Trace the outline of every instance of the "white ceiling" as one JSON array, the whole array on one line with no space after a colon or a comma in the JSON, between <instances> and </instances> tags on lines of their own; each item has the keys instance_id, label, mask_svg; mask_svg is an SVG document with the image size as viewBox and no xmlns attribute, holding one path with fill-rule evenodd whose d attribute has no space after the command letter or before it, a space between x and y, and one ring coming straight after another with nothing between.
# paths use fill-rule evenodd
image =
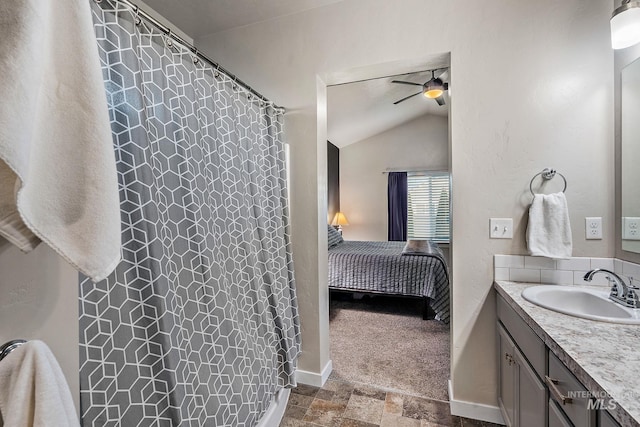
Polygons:
<instances>
[{"instance_id":1,"label":"white ceiling","mask_svg":"<svg viewBox=\"0 0 640 427\"><path fill-rule=\"evenodd\" d=\"M144 0L144 2L157 12L165 17L191 37L196 38L206 35L279 17L293 14L338 2L343 0L201 0Z\"/></svg>"},{"instance_id":2,"label":"white ceiling","mask_svg":"<svg viewBox=\"0 0 640 427\"><path fill-rule=\"evenodd\" d=\"M449 98L445 95L447 103L441 107L433 100L420 95L416 96L396 105L392 103L412 94L421 91L422 87L391 83L392 80L403 80L422 84L431 78L431 73L427 71L381 78L328 87L328 141L340 148L358 142L408 122L420 116L427 114L442 116L448 116Z\"/></svg>"}]
</instances>

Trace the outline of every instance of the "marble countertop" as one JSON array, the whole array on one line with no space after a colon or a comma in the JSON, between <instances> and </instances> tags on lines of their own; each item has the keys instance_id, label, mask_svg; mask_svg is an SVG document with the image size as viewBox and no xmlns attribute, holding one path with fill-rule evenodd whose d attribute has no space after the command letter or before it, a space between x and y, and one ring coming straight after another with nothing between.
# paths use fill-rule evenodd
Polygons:
<instances>
[{"instance_id":1,"label":"marble countertop","mask_svg":"<svg viewBox=\"0 0 640 427\"><path fill-rule=\"evenodd\" d=\"M623 426L640 426L640 325L624 325L588 320L563 314L540 307L525 300L521 295L524 289L538 284L497 281L493 284L498 293L504 297L507 302L526 322L551 350L574 374L588 390L598 396L609 395L613 401L607 408L613 417Z\"/></svg>"}]
</instances>

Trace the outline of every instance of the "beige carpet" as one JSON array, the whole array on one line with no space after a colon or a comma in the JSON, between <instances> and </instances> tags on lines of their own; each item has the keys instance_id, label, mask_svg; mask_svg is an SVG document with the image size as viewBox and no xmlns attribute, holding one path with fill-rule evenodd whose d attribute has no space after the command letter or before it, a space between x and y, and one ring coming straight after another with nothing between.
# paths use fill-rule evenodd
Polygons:
<instances>
[{"instance_id":1,"label":"beige carpet","mask_svg":"<svg viewBox=\"0 0 640 427\"><path fill-rule=\"evenodd\" d=\"M434 320L421 320L421 301L412 299L380 296L366 296L360 300L353 300L349 294L333 293L330 308L330 338L333 372L330 378L366 384L403 393L439 400L448 400L447 384L449 376L449 326Z\"/></svg>"}]
</instances>

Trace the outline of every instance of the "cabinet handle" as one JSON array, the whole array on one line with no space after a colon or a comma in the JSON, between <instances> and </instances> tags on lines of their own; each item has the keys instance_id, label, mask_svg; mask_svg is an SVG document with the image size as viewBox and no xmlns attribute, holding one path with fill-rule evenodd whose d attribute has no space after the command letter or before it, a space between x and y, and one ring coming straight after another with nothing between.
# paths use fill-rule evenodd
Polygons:
<instances>
[{"instance_id":1,"label":"cabinet handle","mask_svg":"<svg viewBox=\"0 0 640 427\"><path fill-rule=\"evenodd\" d=\"M545 375L545 380L551 392L557 401L561 402L563 405L567 404L571 404L573 400L571 397L565 396L561 393L557 386L559 381L555 379L549 378L551 377Z\"/></svg>"},{"instance_id":2,"label":"cabinet handle","mask_svg":"<svg viewBox=\"0 0 640 427\"><path fill-rule=\"evenodd\" d=\"M505 361L506 359L510 367L515 362L512 355L508 353L505 352Z\"/></svg>"}]
</instances>

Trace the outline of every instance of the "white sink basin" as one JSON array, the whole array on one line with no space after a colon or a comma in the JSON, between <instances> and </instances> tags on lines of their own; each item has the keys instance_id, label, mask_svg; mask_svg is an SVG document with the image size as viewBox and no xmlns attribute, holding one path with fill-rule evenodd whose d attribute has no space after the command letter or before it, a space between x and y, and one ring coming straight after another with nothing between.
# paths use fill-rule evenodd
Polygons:
<instances>
[{"instance_id":1,"label":"white sink basin","mask_svg":"<svg viewBox=\"0 0 640 427\"><path fill-rule=\"evenodd\" d=\"M578 286L546 285L528 287L522 293L523 298L532 303L551 310L574 316L593 320L616 323L633 324L640 324L640 309L634 309L628 308L609 300L609 289L601 290Z\"/></svg>"}]
</instances>

